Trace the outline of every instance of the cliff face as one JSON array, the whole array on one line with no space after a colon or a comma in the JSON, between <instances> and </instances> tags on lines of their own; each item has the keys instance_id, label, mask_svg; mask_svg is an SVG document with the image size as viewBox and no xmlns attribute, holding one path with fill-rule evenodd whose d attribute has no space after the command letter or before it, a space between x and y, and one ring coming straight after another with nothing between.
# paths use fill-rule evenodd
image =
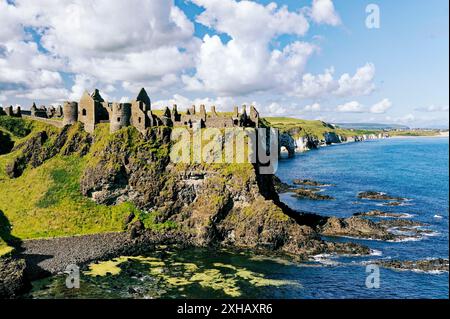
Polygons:
<instances>
[{"instance_id":1,"label":"cliff face","mask_svg":"<svg viewBox=\"0 0 450 319\"><path fill-rule=\"evenodd\" d=\"M292 129L287 132L280 133L280 146L284 146L288 150L290 158L297 152L305 152L310 150L317 149L321 147L333 144L337 144L349 142L359 142L367 140L385 138L381 135L373 134L367 134L357 135L349 137L348 136L339 134L335 132L325 132L322 138L312 135L298 136L298 133L296 129Z\"/></svg>"},{"instance_id":2,"label":"cliff face","mask_svg":"<svg viewBox=\"0 0 450 319\"><path fill-rule=\"evenodd\" d=\"M286 252L305 258L313 254L324 253L369 253L367 248L355 245L325 242L319 237L318 226L324 222L320 216L305 215L292 211L280 203L274 187L273 176L259 174L257 168L250 164L174 164L169 160L171 130L165 126L149 129L144 136L132 127L124 128L113 134L109 134L109 127L101 124L94 134L86 133L79 123L59 129L42 126L24 139L19 140L12 152L1 159L0 164L4 163L9 176L0 181L8 189L6 198L17 200L11 207L5 200L3 208L12 225L16 236L28 238L92 233L104 231L115 231L141 225L153 231L177 233L199 246L226 245L237 247L260 248ZM19 186L31 192L26 203L12 194ZM31 212L24 215L23 211Z\"/></svg>"},{"instance_id":3,"label":"cliff face","mask_svg":"<svg viewBox=\"0 0 450 319\"><path fill-rule=\"evenodd\" d=\"M115 205L125 201L132 201L139 209L144 210L143 217L152 216L154 222L171 225L176 229L185 234L196 244L201 246L222 245L258 248L283 251L305 257L311 254L330 252L348 251L348 246L323 242L313 228L303 224L290 217L278 200L278 196L274 188L272 176L257 174L258 170L251 164L203 165L184 165L171 163L168 158L170 130L166 128L157 128L150 131L144 139L132 129L124 129L110 138L91 154L94 161L90 162L81 179L81 190L84 195L90 197L99 204Z\"/></svg>"}]
</instances>

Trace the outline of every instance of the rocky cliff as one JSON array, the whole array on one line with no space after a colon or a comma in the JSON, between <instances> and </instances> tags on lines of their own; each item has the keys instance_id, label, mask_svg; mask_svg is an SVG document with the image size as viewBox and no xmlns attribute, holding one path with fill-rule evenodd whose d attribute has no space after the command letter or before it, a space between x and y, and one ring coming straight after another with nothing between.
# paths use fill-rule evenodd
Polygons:
<instances>
[{"instance_id":1,"label":"rocky cliff","mask_svg":"<svg viewBox=\"0 0 450 319\"><path fill-rule=\"evenodd\" d=\"M317 136L309 134L302 136L298 136L296 128L285 132L280 133L280 138L279 142L281 147L285 147L288 153L289 157L294 156L296 152L301 153L307 151L334 144L338 144L350 142L360 142L368 140L380 139L385 137L381 134L366 134L350 136L339 134L335 132L325 132L322 137Z\"/></svg>"},{"instance_id":2,"label":"rocky cliff","mask_svg":"<svg viewBox=\"0 0 450 319\"><path fill-rule=\"evenodd\" d=\"M30 180L36 170L51 169L52 182L48 185L37 185L48 190L36 198L36 203L27 204L34 213L20 216L11 211L18 209L17 203L10 208L3 208L12 225L17 237L37 237L43 234L68 235L118 229L117 217L125 213L123 229L130 229L135 236L144 228L160 232L171 231L199 246L227 245L237 247L258 248L286 252L303 258L320 253L369 253L368 249L361 246L343 243L332 243L323 241L318 232L318 225L325 222L321 217L292 211L279 202L271 175L260 175L257 168L251 164L173 164L169 159L171 129L165 127L151 128L143 135L131 127L122 129L114 134L109 134L106 126L101 124L94 134L85 133L80 123L60 129L41 126L16 144L11 154L6 155L5 168L10 180L0 181L6 187L15 180L35 186ZM40 218L41 222L36 225L32 218ZM87 198L97 206L86 203Z\"/></svg>"}]
</instances>

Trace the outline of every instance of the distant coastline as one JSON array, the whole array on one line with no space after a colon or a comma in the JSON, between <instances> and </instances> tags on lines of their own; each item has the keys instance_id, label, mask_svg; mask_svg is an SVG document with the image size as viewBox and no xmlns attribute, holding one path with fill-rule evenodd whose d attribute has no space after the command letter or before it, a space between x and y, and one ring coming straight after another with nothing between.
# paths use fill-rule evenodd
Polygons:
<instances>
[{"instance_id":1,"label":"distant coastline","mask_svg":"<svg viewBox=\"0 0 450 319\"><path fill-rule=\"evenodd\" d=\"M419 135L415 136L407 135L401 135L391 136L389 137L395 139L399 139L422 138L444 138L449 137L449 132L447 131L445 132L439 132L439 134L433 135Z\"/></svg>"}]
</instances>

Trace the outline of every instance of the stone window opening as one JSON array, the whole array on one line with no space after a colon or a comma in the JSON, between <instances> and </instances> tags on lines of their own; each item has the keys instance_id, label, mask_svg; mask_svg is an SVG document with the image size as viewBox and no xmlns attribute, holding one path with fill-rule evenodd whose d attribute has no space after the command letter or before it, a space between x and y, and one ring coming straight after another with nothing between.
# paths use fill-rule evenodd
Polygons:
<instances>
[{"instance_id":1,"label":"stone window opening","mask_svg":"<svg viewBox=\"0 0 450 319\"><path fill-rule=\"evenodd\" d=\"M82 115L85 116L87 115L87 113L86 109L83 109L82 111Z\"/></svg>"},{"instance_id":2,"label":"stone window opening","mask_svg":"<svg viewBox=\"0 0 450 319\"><path fill-rule=\"evenodd\" d=\"M142 122L142 118L140 116L138 119L139 124L140 123Z\"/></svg>"},{"instance_id":3,"label":"stone window opening","mask_svg":"<svg viewBox=\"0 0 450 319\"><path fill-rule=\"evenodd\" d=\"M121 118L119 116L117 119L117 122L120 122L121 120Z\"/></svg>"}]
</instances>

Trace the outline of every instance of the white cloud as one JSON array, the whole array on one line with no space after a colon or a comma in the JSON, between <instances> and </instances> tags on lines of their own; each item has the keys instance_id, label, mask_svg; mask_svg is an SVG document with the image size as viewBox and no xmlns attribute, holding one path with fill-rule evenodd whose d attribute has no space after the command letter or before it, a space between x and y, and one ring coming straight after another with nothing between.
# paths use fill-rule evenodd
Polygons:
<instances>
[{"instance_id":1,"label":"white cloud","mask_svg":"<svg viewBox=\"0 0 450 319\"><path fill-rule=\"evenodd\" d=\"M352 101L347 103L339 105L336 107L336 111L340 112L349 113L360 113L364 112L363 106L358 102L356 101Z\"/></svg>"},{"instance_id":2,"label":"white cloud","mask_svg":"<svg viewBox=\"0 0 450 319\"><path fill-rule=\"evenodd\" d=\"M370 108L370 112L373 113L378 114L382 114L384 113L392 107L392 102L388 99L387 98L375 104Z\"/></svg>"},{"instance_id":3,"label":"white cloud","mask_svg":"<svg viewBox=\"0 0 450 319\"><path fill-rule=\"evenodd\" d=\"M449 112L449 106L438 106L433 105L426 107L417 108L414 110L421 112Z\"/></svg>"},{"instance_id":4,"label":"white cloud","mask_svg":"<svg viewBox=\"0 0 450 319\"><path fill-rule=\"evenodd\" d=\"M334 26L341 25L341 20L339 16L335 10L333 2L330 0L313 0L312 8L310 15L315 22L321 24L328 24Z\"/></svg>"},{"instance_id":5,"label":"white cloud","mask_svg":"<svg viewBox=\"0 0 450 319\"><path fill-rule=\"evenodd\" d=\"M303 109L302 111L305 112L318 112L322 110L321 105L318 103L314 103L310 105L306 105Z\"/></svg>"},{"instance_id":6,"label":"white cloud","mask_svg":"<svg viewBox=\"0 0 450 319\"><path fill-rule=\"evenodd\" d=\"M301 36L307 32L309 25L302 12L289 12L286 6L279 8L274 2L266 6L250 1L218 0L191 0L196 4L203 7L205 11L197 17L197 22L214 29L229 36L231 40L224 44L219 36L205 36L197 57L197 69L194 77L185 76L183 79L189 90L206 90L222 95L243 95L249 93L283 88L300 77L308 58L316 51L315 45L306 42L294 41L282 49L269 50L269 42L279 35L286 34Z\"/></svg>"},{"instance_id":7,"label":"white cloud","mask_svg":"<svg viewBox=\"0 0 450 319\"><path fill-rule=\"evenodd\" d=\"M24 93L18 93L16 96L18 97L27 98L27 99L35 101L40 100L51 100L62 101L67 100L67 97L69 94L68 90L64 88L56 88L48 87L46 88L41 88L33 89L29 91L25 91ZM78 96L77 101L79 98Z\"/></svg>"},{"instance_id":8,"label":"white cloud","mask_svg":"<svg viewBox=\"0 0 450 319\"><path fill-rule=\"evenodd\" d=\"M326 69L323 74L314 75L310 73L304 74L300 84L294 88L293 95L304 98L309 98L318 97L331 92L337 89L337 83L333 77L334 72L334 68Z\"/></svg>"},{"instance_id":9,"label":"white cloud","mask_svg":"<svg viewBox=\"0 0 450 319\"><path fill-rule=\"evenodd\" d=\"M338 97L367 95L372 93L375 88L373 81L375 74L375 68L373 64L367 62L367 64L357 69L354 75L351 75L347 73L343 74L337 81L334 77L335 71L333 67L327 69L321 74L314 75L310 73L304 74L299 82L292 82L294 87L290 95L291 95L303 98L316 98L330 96L340 96Z\"/></svg>"},{"instance_id":10,"label":"white cloud","mask_svg":"<svg viewBox=\"0 0 450 319\"><path fill-rule=\"evenodd\" d=\"M65 69L76 74L94 77L100 82L111 83L118 81L143 82L155 82L167 76L179 77L185 69L194 66L193 53L200 42L193 37L194 25L172 1L162 0L135 0L123 1L93 0L88 2L81 0L43 0L38 2L30 0L16 0L15 4L27 25L34 27L40 34L43 47L66 62Z\"/></svg>"},{"instance_id":11,"label":"white cloud","mask_svg":"<svg viewBox=\"0 0 450 319\"><path fill-rule=\"evenodd\" d=\"M91 0L87 2L83 0L15 0L13 5L2 0L0 6L0 79L4 94L29 99L63 99L78 100L84 91L98 87L106 99L118 99L136 94L142 86L160 97L173 96L162 103L170 105L174 102L182 106L193 103L211 105L230 109L235 104L242 104L245 100L258 99L262 110L272 114L324 111L318 102L302 107L294 100L286 104L282 97L309 98L319 101L323 98L337 95L341 97L369 94L373 91L374 65L369 63L359 69L352 75L347 73L335 79L333 66L320 74L305 73L305 67L310 57L321 49L316 44L300 41L309 29L308 18L318 23L337 25L341 22L331 1L314 0L311 8L304 8L294 11L274 3L264 5L255 1L217 0L190 0L204 9L195 20L216 32L199 40L194 34L194 24L172 0L133 0L125 1ZM277 42L280 35L291 35L292 40L282 45ZM33 27L34 40L26 27ZM35 42L36 35L40 38L39 45Z\"/></svg>"},{"instance_id":12,"label":"white cloud","mask_svg":"<svg viewBox=\"0 0 450 319\"><path fill-rule=\"evenodd\" d=\"M385 120L388 122L403 124L409 124L413 123L416 119L416 117L411 113L407 114L403 115L405 116L395 117L386 116Z\"/></svg>"},{"instance_id":13,"label":"white cloud","mask_svg":"<svg viewBox=\"0 0 450 319\"><path fill-rule=\"evenodd\" d=\"M208 108L213 105L217 107L217 110L224 111L232 111L233 106L237 104L236 100L230 97L219 97L215 99L209 98L196 98L192 99L179 94L174 94L171 98L152 102L152 108L158 109L162 109L167 106L170 107L177 104L178 110L185 110L193 105L197 105L197 109L200 105L204 105ZM245 104L251 104L250 102Z\"/></svg>"},{"instance_id":14,"label":"white cloud","mask_svg":"<svg viewBox=\"0 0 450 319\"><path fill-rule=\"evenodd\" d=\"M375 84L373 82L375 74L375 66L371 63L367 63L362 67L358 68L355 74L352 76L348 74L343 74L338 81L339 87L334 93L341 96L348 96L367 95L373 92L375 88Z\"/></svg>"}]
</instances>

